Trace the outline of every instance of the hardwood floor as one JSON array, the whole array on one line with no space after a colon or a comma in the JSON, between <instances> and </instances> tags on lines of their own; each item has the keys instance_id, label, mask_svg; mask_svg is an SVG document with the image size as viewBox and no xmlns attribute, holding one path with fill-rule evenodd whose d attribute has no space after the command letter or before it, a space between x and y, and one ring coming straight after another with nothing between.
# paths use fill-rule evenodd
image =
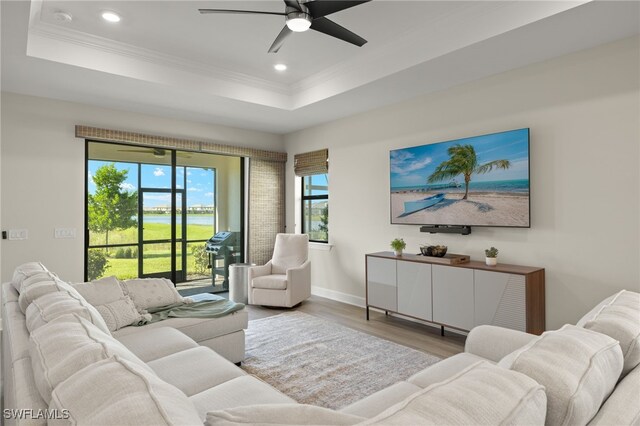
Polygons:
<instances>
[{"instance_id":1,"label":"hardwood floor","mask_svg":"<svg viewBox=\"0 0 640 426\"><path fill-rule=\"evenodd\" d=\"M370 320L366 321L364 308L359 307L316 296L312 297L297 307L291 309L271 308L248 305L250 320L263 318L295 310L319 317L345 326L372 335L444 358L463 352L465 336L447 330L444 337L440 335L440 326L430 326L413 322L397 316L386 315L382 312L370 310Z\"/></svg>"}]
</instances>

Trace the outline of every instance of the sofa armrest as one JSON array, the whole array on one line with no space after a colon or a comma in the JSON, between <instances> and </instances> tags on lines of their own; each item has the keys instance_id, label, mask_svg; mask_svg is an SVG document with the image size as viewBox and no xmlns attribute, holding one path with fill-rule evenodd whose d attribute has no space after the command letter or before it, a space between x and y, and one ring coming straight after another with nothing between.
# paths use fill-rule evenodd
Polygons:
<instances>
[{"instance_id":1,"label":"sofa armrest","mask_svg":"<svg viewBox=\"0 0 640 426\"><path fill-rule=\"evenodd\" d=\"M259 266L253 266L248 269L247 276L250 285L253 279L262 276L271 275L272 269L272 262L270 259L265 265Z\"/></svg>"},{"instance_id":2,"label":"sofa armrest","mask_svg":"<svg viewBox=\"0 0 640 426\"><path fill-rule=\"evenodd\" d=\"M539 336L501 327L486 325L482 325L474 328L469 332L465 345L465 352L476 355L494 362L499 362L503 357L516 350L524 346L533 340L537 339Z\"/></svg>"},{"instance_id":3,"label":"sofa armrest","mask_svg":"<svg viewBox=\"0 0 640 426\"><path fill-rule=\"evenodd\" d=\"M287 277L287 281L291 283L296 283L297 286L303 283L310 288L311 284L311 264L309 260L306 260L301 266L287 269L286 273Z\"/></svg>"}]
</instances>

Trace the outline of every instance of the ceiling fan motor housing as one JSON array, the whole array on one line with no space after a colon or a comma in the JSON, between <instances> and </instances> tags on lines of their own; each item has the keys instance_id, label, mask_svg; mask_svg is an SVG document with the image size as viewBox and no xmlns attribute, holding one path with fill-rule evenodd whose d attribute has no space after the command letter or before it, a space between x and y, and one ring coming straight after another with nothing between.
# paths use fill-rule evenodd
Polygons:
<instances>
[{"instance_id":1,"label":"ceiling fan motor housing","mask_svg":"<svg viewBox=\"0 0 640 426\"><path fill-rule=\"evenodd\" d=\"M291 31L298 32L302 32L308 30L311 25L312 18L308 11L307 7L301 4L300 6L300 10L287 6L285 10L286 16L286 22L287 26Z\"/></svg>"}]
</instances>

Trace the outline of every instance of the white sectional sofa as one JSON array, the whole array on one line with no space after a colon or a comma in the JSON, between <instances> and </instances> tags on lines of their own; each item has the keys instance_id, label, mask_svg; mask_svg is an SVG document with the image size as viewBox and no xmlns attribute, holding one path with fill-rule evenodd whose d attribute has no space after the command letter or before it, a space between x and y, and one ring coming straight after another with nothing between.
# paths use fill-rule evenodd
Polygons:
<instances>
[{"instance_id":1,"label":"white sectional sofa","mask_svg":"<svg viewBox=\"0 0 640 426\"><path fill-rule=\"evenodd\" d=\"M621 292L602 302L575 326L571 325L537 336L491 326L476 327L467 337L465 352L444 360L409 378L338 411L299 404L257 378L249 375L209 347L200 345L185 333L189 326L165 327L163 322L141 327L124 327L128 332L110 333L102 317L70 286L51 274L24 287L11 282L3 285L3 334L4 420L6 425L57 424L125 425L188 424L439 424L568 424L615 425L640 423L640 367L640 294L631 292Z\"/></svg>"}]
</instances>

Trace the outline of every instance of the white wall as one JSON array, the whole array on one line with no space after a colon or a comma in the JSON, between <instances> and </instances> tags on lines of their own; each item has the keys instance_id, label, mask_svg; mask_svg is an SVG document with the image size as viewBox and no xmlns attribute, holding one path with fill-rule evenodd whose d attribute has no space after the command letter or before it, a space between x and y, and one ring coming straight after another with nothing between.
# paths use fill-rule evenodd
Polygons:
<instances>
[{"instance_id":1,"label":"white wall","mask_svg":"<svg viewBox=\"0 0 640 426\"><path fill-rule=\"evenodd\" d=\"M640 190L639 165L640 153L639 38L632 38L487 78L438 93L287 135L285 141L289 155L329 147L330 224L330 242L335 245L331 251L311 250L313 284L318 294L333 294L352 301L364 301L364 253L387 250L393 237L404 237L409 252L418 252L420 243L440 243L448 245L450 252L468 254L475 260L484 260L483 249L493 245L500 248L500 262L542 267L546 269L547 328L552 329L576 320L599 300L623 287L640 292ZM528 229L474 228L470 236L419 233L419 226L389 225L389 150L518 128L531 127L532 228ZM294 212L299 196L293 193L294 177L290 163L287 172L288 182L287 229L294 229L296 218Z\"/></svg>"},{"instance_id":2,"label":"white wall","mask_svg":"<svg viewBox=\"0 0 640 426\"><path fill-rule=\"evenodd\" d=\"M282 136L268 133L163 118L106 109L80 104L19 95L3 92L1 96L1 135L0 166L1 170L0 197L1 229L26 228L30 233L27 241L1 240L2 259L0 273L3 282L9 279L15 266L27 261L39 260L66 280L81 281L83 277L84 175L85 152L83 140L75 138L74 133L76 124L182 138L217 141L225 144L279 151L284 151ZM55 227L77 228L77 239L53 239Z\"/></svg>"}]
</instances>

